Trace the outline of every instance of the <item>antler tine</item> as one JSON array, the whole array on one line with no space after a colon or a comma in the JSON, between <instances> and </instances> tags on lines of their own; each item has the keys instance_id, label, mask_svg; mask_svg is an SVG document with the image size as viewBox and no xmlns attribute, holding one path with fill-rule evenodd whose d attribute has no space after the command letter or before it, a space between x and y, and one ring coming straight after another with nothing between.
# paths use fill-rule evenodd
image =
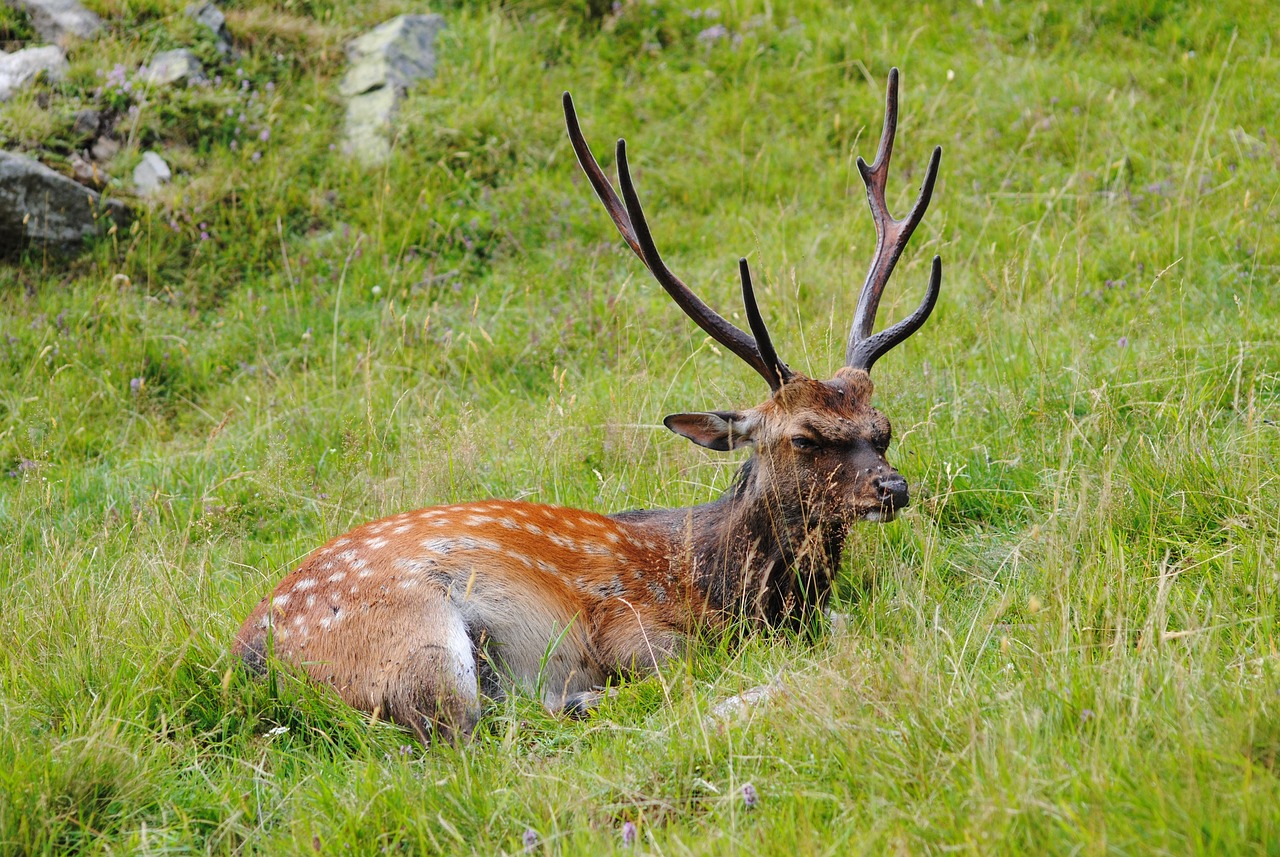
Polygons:
<instances>
[{"instance_id":1,"label":"antler tine","mask_svg":"<svg viewBox=\"0 0 1280 857\"><path fill-rule=\"evenodd\" d=\"M644 257L625 207L597 162L583 136L570 93L565 91L562 98L568 134L580 165L587 176L595 192L623 237L635 253L644 261Z\"/></svg>"},{"instance_id":2,"label":"antler tine","mask_svg":"<svg viewBox=\"0 0 1280 857\"><path fill-rule=\"evenodd\" d=\"M932 153L919 196L906 217L900 220L889 214L886 198L886 185L896 130L898 107L898 69L892 68L888 78L884 125L875 160L869 167L860 156L856 162L864 183L877 234L875 254L860 294L846 350L846 366L867 369L881 355L915 331L927 318L936 300L935 286L931 280L929 292L916 312L906 320L883 332L910 330L898 337L871 336L883 291L897 262L930 203L940 165L941 147L936 147ZM873 339L877 345L873 352L864 345ZM871 360L865 365L854 361L867 359ZM940 264L934 267L940 277Z\"/></svg>"},{"instance_id":3,"label":"antler tine","mask_svg":"<svg viewBox=\"0 0 1280 857\"><path fill-rule=\"evenodd\" d=\"M854 368L861 368L869 372L876 360L916 332L928 318L934 308L940 291L941 275L941 256L935 256L932 263L931 274L926 294L920 306L909 316L891 327L858 342L850 350L845 364Z\"/></svg>"},{"instance_id":4,"label":"antler tine","mask_svg":"<svg viewBox=\"0 0 1280 857\"><path fill-rule=\"evenodd\" d=\"M625 240L679 307L708 334L757 371L775 392L793 374L777 358L765 326L759 315L749 281L744 282L744 298L752 328L760 339L750 336L723 318L692 292L663 262L654 242L632 181L627 163L625 141L618 140L616 157L622 196L621 200L595 159L581 132L570 94L566 92L563 97L568 132L580 164L601 201Z\"/></svg>"},{"instance_id":5,"label":"antler tine","mask_svg":"<svg viewBox=\"0 0 1280 857\"><path fill-rule=\"evenodd\" d=\"M779 359L772 343L771 338L759 310L755 297L747 258L740 258L739 266L744 305L750 327L755 337L758 351L766 368L770 370L773 378L765 378L770 382L771 389L775 390L794 377L794 373Z\"/></svg>"}]
</instances>

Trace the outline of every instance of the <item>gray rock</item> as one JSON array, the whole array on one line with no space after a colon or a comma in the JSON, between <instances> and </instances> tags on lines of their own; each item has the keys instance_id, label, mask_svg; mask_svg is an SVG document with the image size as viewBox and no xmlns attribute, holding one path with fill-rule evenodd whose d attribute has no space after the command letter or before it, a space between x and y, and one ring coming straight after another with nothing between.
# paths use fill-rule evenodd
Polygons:
<instances>
[{"instance_id":1,"label":"gray rock","mask_svg":"<svg viewBox=\"0 0 1280 857\"><path fill-rule=\"evenodd\" d=\"M384 162L391 153L390 137L393 119L397 110L400 94L395 87L382 87L353 97L348 101L343 145L344 151L356 158L362 164L371 165Z\"/></svg>"},{"instance_id":2,"label":"gray rock","mask_svg":"<svg viewBox=\"0 0 1280 857\"><path fill-rule=\"evenodd\" d=\"M436 35L444 26L443 16L432 14L428 15L403 15L388 21L348 43L347 53L350 66L339 87L340 94L349 97L381 87L391 86L404 89L417 79L434 77L436 60L434 46Z\"/></svg>"},{"instance_id":3,"label":"gray rock","mask_svg":"<svg viewBox=\"0 0 1280 857\"><path fill-rule=\"evenodd\" d=\"M69 66L62 48L52 45L39 47L29 48L11 53L0 52L0 102L7 100L20 89L36 80L42 72L49 80L61 81Z\"/></svg>"},{"instance_id":4,"label":"gray rock","mask_svg":"<svg viewBox=\"0 0 1280 857\"><path fill-rule=\"evenodd\" d=\"M141 75L142 80L151 86L162 87L184 81L189 83L206 81L202 64L191 50L183 48L163 52L155 56Z\"/></svg>"},{"instance_id":5,"label":"gray rock","mask_svg":"<svg viewBox=\"0 0 1280 857\"><path fill-rule=\"evenodd\" d=\"M129 213L119 202L103 199L99 194L27 157L0 150L0 255L6 255L29 243L39 244L57 252L70 252L78 248L83 240L96 234L113 220L122 225L128 223Z\"/></svg>"},{"instance_id":6,"label":"gray rock","mask_svg":"<svg viewBox=\"0 0 1280 857\"><path fill-rule=\"evenodd\" d=\"M168 165L159 154L153 151L148 151L143 153L141 162L134 168L133 179L136 188L140 194L150 194L161 185L169 182L172 176L171 171Z\"/></svg>"},{"instance_id":7,"label":"gray rock","mask_svg":"<svg viewBox=\"0 0 1280 857\"><path fill-rule=\"evenodd\" d=\"M94 162L87 160L79 153L73 153L69 160L74 179L79 183L100 191L105 185L108 177Z\"/></svg>"},{"instance_id":8,"label":"gray rock","mask_svg":"<svg viewBox=\"0 0 1280 857\"><path fill-rule=\"evenodd\" d=\"M339 86L339 93L349 99L344 134L344 149L366 166L384 162L391 152L390 139L393 121L399 102L408 86L418 79L434 77L436 61L434 45L437 34L445 25L441 15L403 15L386 22L347 44L349 68Z\"/></svg>"},{"instance_id":9,"label":"gray rock","mask_svg":"<svg viewBox=\"0 0 1280 857\"><path fill-rule=\"evenodd\" d=\"M229 31L226 25L225 15L217 5L211 2L193 4L187 7L186 14L212 31L215 38L215 45L221 55L234 54Z\"/></svg>"},{"instance_id":10,"label":"gray rock","mask_svg":"<svg viewBox=\"0 0 1280 857\"><path fill-rule=\"evenodd\" d=\"M75 0L8 0L11 4L27 13L35 30L46 41L62 45L69 36L84 39L92 38L102 28L102 21L96 14L86 9Z\"/></svg>"},{"instance_id":11,"label":"gray rock","mask_svg":"<svg viewBox=\"0 0 1280 857\"><path fill-rule=\"evenodd\" d=\"M100 112L92 109L86 108L78 111L74 114L73 133L83 136L97 136L102 119Z\"/></svg>"},{"instance_id":12,"label":"gray rock","mask_svg":"<svg viewBox=\"0 0 1280 857\"><path fill-rule=\"evenodd\" d=\"M111 159L119 152L121 145L119 141L113 137L108 135L104 135L96 140L91 147L90 152L94 160L98 162L103 162Z\"/></svg>"}]
</instances>

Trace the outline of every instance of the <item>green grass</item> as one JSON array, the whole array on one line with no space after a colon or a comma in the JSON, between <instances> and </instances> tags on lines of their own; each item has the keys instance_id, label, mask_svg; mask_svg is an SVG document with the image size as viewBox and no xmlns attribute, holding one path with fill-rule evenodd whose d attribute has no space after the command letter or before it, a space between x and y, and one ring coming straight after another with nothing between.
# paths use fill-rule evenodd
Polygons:
<instances>
[{"instance_id":1,"label":"green grass","mask_svg":"<svg viewBox=\"0 0 1280 857\"><path fill-rule=\"evenodd\" d=\"M78 146L71 118L84 105L119 111L127 143L111 168L121 197L142 150L163 148L178 176L133 223L69 262L32 248L0 276L0 853L515 853L533 829L538 853L622 852L621 825L634 820L646 853L1277 853L1280 833L1280 146L1275 4L1173 2L856 4L728 0L699 18L672 0L628 0L603 17L591 2L445 3L439 76L408 96L392 161L363 172L336 150L343 41L410 4L236 1L227 12L243 56L210 88L146 96L112 91L96 73L191 41L211 65L217 55L173 0L97 0L109 32L72 52L69 78L0 105L0 142L62 167ZM254 684L234 672L226 649L242 617L296 559L353 524L415 506L495 495L604 510L700 503L729 482L738 458L704 452L660 428L666 412L754 405L766 391L751 371L706 343L628 254L578 171L562 129L558 94L569 88L602 162L621 133L667 261L728 315L738 312L735 256L750 257L781 354L796 368L825 377L835 369L874 238L852 158L874 152L888 67L903 69L903 105L890 198L899 213L914 195L932 145L945 147L938 193L882 305L882 323L916 305L934 252L945 258L943 297L929 325L875 368L879 404L896 427L890 458L912 482L915 505L895 523L855 531L836 598L848 627L800 639L762 633L705 645L657 678L631 685L586 722L559 720L520 698L491 711L472 746L423 748L286 675ZM723 730L703 723L710 705L782 673L789 694ZM22 16L0 10L0 40L32 37ZM732 35L708 45L697 36L715 23ZM761 796L754 810L740 796L749 781Z\"/></svg>"}]
</instances>

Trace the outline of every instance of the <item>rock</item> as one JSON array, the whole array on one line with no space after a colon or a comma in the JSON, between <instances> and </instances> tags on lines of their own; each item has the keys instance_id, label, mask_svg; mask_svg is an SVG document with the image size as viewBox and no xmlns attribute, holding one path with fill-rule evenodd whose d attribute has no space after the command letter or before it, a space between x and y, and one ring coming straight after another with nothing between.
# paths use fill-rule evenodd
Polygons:
<instances>
[{"instance_id":1,"label":"rock","mask_svg":"<svg viewBox=\"0 0 1280 857\"><path fill-rule=\"evenodd\" d=\"M384 87L354 96L348 101L343 149L364 164L376 164L384 162L391 152L390 137L392 122L398 106L399 92L393 87Z\"/></svg>"},{"instance_id":2,"label":"rock","mask_svg":"<svg viewBox=\"0 0 1280 857\"><path fill-rule=\"evenodd\" d=\"M90 152L94 160L98 162L104 162L109 160L117 154L121 146L120 142L111 136L102 136L95 141L91 148Z\"/></svg>"},{"instance_id":3,"label":"rock","mask_svg":"<svg viewBox=\"0 0 1280 857\"><path fill-rule=\"evenodd\" d=\"M444 26L442 15L403 15L386 22L349 43L347 49L349 68L339 86L339 93L349 99L344 136L344 148L365 165L381 163L389 156L391 124L403 92L416 80L434 77L436 60L434 49L435 37Z\"/></svg>"},{"instance_id":4,"label":"rock","mask_svg":"<svg viewBox=\"0 0 1280 857\"><path fill-rule=\"evenodd\" d=\"M168 165L159 154L153 151L148 151L143 153L141 162L134 168L133 179L135 186L140 194L149 194L155 190L161 185L169 182L171 178L171 171Z\"/></svg>"},{"instance_id":5,"label":"rock","mask_svg":"<svg viewBox=\"0 0 1280 857\"><path fill-rule=\"evenodd\" d=\"M105 186L107 178L106 174L99 170L98 165L86 159L79 153L73 153L70 159L70 163L74 179L81 184L99 191Z\"/></svg>"},{"instance_id":6,"label":"rock","mask_svg":"<svg viewBox=\"0 0 1280 857\"><path fill-rule=\"evenodd\" d=\"M229 31L226 25L225 15L216 4L209 2L193 4L187 7L186 14L212 31L215 39L215 46L219 53L224 55L234 54Z\"/></svg>"},{"instance_id":7,"label":"rock","mask_svg":"<svg viewBox=\"0 0 1280 857\"><path fill-rule=\"evenodd\" d=\"M157 87L167 86L183 81L189 83L206 81L201 63L191 50L184 48L162 52L156 55L140 76L144 82Z\"/></svg>"},{"instance_id":8,"label":"rock","mask_svg":"<svg viewBox=\"0 0 1280 857\"><path fill-rule=\"evenodd\" d=\"M14 153L0 151L0 255L8 255L31 241L57 252L71 252L78 248L83 240L96 234L113 220L122 225L128 222L129 213L120 203L102 198L99 194L31 159Z\"/></svg>"},{"instance_id":9,"label":"rock","mask_svg":"<svg viewBox=\"0 0 1280 857\"><path fill-rule=\"evenodd\" d=\"M86 108L78 111L74 114L73 133L82 136L97 136L101 123L101 115L98 111Z\"/></svg>"},{"instance_id":10,"label":"rock","mask_svg":"<svg viewBox=\"0 0 1280 857\"><path fill-rule=\"evenodd\" d=\"M34 28L44 41L62 45L70 36L85 39L93 37L102 27L102 21L97 15L81 6L76 0L9 0L10 4L26 12Z\"/></svg>"},{"instance_id":11,"label":"rock","mask_svg":"<svg viewBox=\"0 0 1280 857\"><path fill-rule=\"evenodd\" d=\"M417 79L435 77L434 41L438 31L444 27L444 19L439 14L426 15L403 15L388 21L350 42L346 47L350 66L339 87L340 94L349 97L386 85L404 89Z\"/></svg>"},{"instance_id":12,"label":"rock","mask_svg":"<svg viewBox=\"0 0 1280 857\"><path fill-rule=\"evenodd\" d=\"M11 53L0 52L0 102L8 100L13 94L38 78L42 73L50 80L61 81L69 66L62 48L52 45L38 47L25 49Z\"/></svg>"}]
</instances>

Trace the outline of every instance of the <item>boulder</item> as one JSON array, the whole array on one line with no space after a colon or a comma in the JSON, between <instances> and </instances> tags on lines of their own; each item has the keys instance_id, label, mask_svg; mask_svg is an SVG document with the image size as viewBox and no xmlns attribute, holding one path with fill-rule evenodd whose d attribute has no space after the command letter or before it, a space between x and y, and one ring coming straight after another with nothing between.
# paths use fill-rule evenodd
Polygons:
<instances>
[{"instance_id":1,"label":"boulder","mask_svg":"<svg viewBox=\"0 0 1280 857\"><path fill-rule=\"evenodd\" d=\"M163 87L184 81L188 83L205 81L203 66L191 50L183 48L163 52L156 55L140 76L145 83L155 87Z\"/></svg>"},{"instance_id":2,"label":"boulder","mask_svg":"<svg viewBox=\"0 0 1280 857\"><path fill-rule=\"evenodd\" d=\"M25 49L11 53L0 52L0 102L6 101L20 89L33 82L43 73L48 79L56 81L63 79L68 68L68 63L62 49L53 45Z\"/></svg>"},{"instance_id":3,"label":"boulder","mask_svg":"<svg viewBox=\"0 0 1280 857\"><path fill-rule=\"evenodd\" d=\"M161 185L170 181L172 173L168 165L159 154L153 151L148 151L142 154L142 159L134 169L133 178L135 186L140 194L149 194L155 190Z\"/></svg>"},{"instance_id":4,"label":"boulder","mask_svg":"<svg viewBox=\"0 0 1280 857\"><path fill-rule=\"evenodd\" d=\"M349 67L339 86L339 93L349 99L346 117L344 148L365 165L381 163L390 153L390 131L398 103L407 88L416 80L434 77L436 60L434 45L437 34L444 26L442 15L402 15L386 22L347 44Z\"/></svg>"},{"instance_id":5,"label":"boulder","mask_svg":"<svg viewBox=\"0 0 1280 857\"><path fill-rule=\"evenodd\" d=\"M128 223L129 213L119 202L103 199L99 194L29 158L15 153L0 151L0 256L9 255L29 243L42 245L56 252L72 252L87 238L96 234L113 220L120 224Z\"/></svg>"},{"instance_id":6,"label":"boulder","mask_svg":"<svg viewBox=\"0 0 1280 857\"><path fill-rule=\"evenodd\" d=\"M86 9L75 0L9 0L10 4L26 12L33 27L44 41L62 45L70 37L85 39L93 37L102 28L102 21L96 14Z\"/></svg>"}]
</instances>

